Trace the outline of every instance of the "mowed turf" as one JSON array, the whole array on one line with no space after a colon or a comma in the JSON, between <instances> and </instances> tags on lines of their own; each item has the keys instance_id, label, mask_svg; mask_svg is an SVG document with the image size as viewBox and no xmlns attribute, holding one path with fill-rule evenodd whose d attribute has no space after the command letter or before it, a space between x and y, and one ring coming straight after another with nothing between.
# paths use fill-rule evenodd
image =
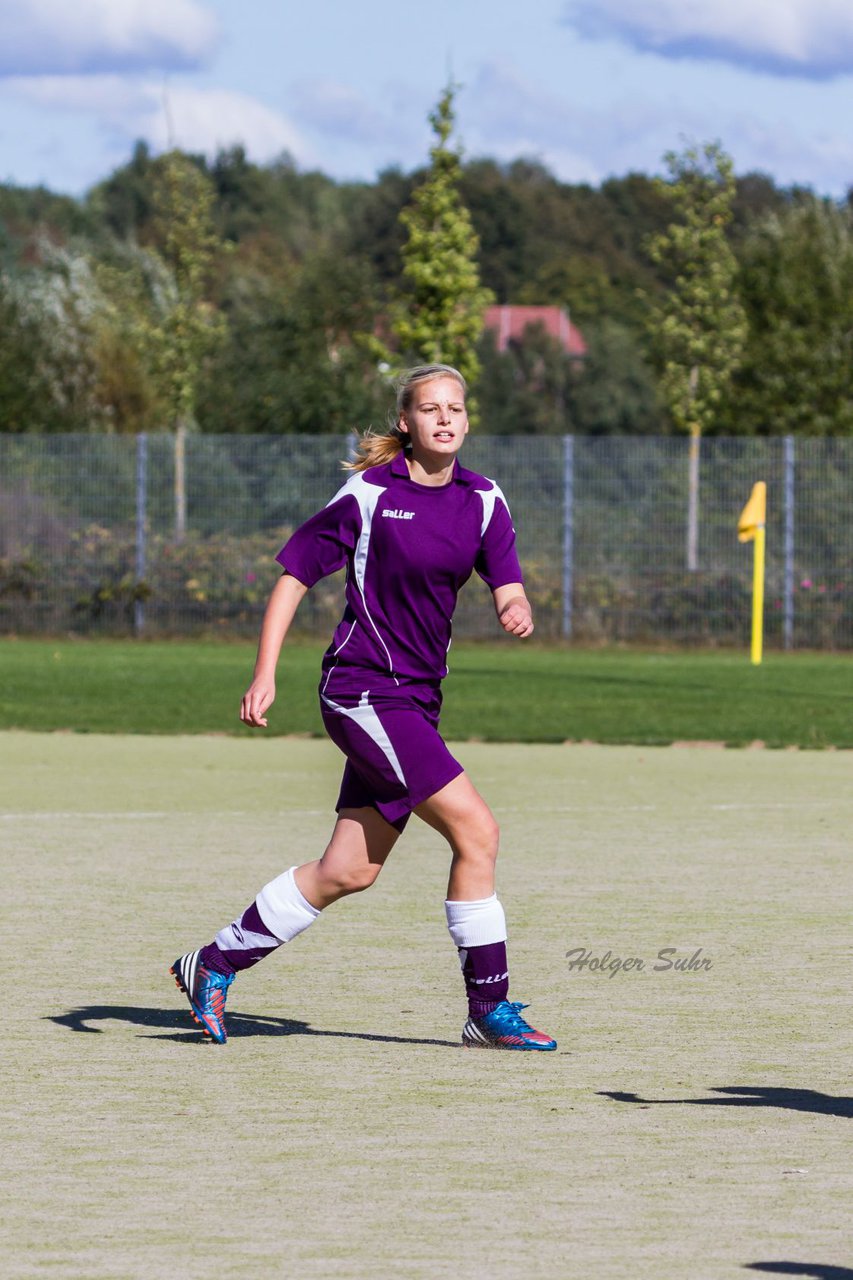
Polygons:
<instances>
[{"instance_id":1,"label":"mowed turf","mask_svg":"<svg viewBox=\"0 0 853 1280\"><path fill-rule=\"evenodd\" d=\"M498 644L454 644L442 718L444 733L457 740L550 742L577 741L661 744L682 740L714 740L737 746L760 740L770 746L853 747L853 655L769 653L761 667L752 667L746 654L731 651L671 653L545 647L506 639ZM239 701L250 679L256 650L254 644L175 642L0 640L0 728L141 733L247 733L238 720ZM286 646L279 668L278 699L270 715L269 734L322 735L317 695L322 645L296 641Z\"/></svg>"},{"instance_id":2,"label":"mowed turf","mask_svg":"<svg viewBox=\"0 0 853 1280\"><path fill-rule=\"evenodd\" d=\"M5 914L3 1149L7 1192L0 1274L105 1280L151 1277L503 1277L539 1274L588 1280L711 1280L755 1274L842 1275L851 1265L850 831L853 826L849 756L823 752L734 752L623 747L461 745L457 751L503 823L499 888L510 920L511 997L531 1001L530 1019L559 1038L556 1054L530 1055L461 1050L462 985L442 914L447 855L436 835L414 821L373 891L333 907L308 933L235 983L229 1001L231 1039L225 1047L205 1045L166 969L180 952L205 942L276 873L322 849L341 763L330 743L310 741L19 734L0 734ZM567 951L645 963L609 976L568 966ZM662 950L696 968L654 971Z\"/></svg>"}]
</instances>

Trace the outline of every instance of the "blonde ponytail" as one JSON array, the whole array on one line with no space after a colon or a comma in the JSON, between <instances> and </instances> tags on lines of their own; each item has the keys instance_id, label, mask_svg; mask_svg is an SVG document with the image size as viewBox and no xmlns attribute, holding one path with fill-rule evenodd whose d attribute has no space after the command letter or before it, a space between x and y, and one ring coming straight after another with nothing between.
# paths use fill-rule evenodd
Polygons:
<instances>
[{"instance_id":1,"label":"blonde ponytail","mask_svg":"<svg viewBox=\"0 0 853 1280\"><path fill-rule=\"evenodd\" d=\"M359 437L353 459L343 461L342 466L345 470L357 472L393 461L404 449L406 436L396 425L386 434L375 433L371 427Z\"/></svg>"}]
</instances>

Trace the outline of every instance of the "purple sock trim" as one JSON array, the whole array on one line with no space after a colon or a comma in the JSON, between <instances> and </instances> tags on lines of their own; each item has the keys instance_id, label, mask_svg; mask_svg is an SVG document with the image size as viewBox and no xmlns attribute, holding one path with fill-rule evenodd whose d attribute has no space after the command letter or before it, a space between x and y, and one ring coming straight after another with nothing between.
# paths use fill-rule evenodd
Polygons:
<instances>
[{"instance_id":1,"label":"purple sock trim","mask_svg":"<svg viewBox=\"0 0 853 1280\"><path fill-rule=\"evenodd\" d=\"M509 985L506 942L499 942L459 949L469 1006L469 1014L473 1017L482 1017L507 998Z\"/></svg>"},{"instance_id":2,"label":"purple sock trim","mask_svg":"<svg viewBox=\"0 0 853 1280\"><path fill-rule=\"evenodd\" d=\"M469 996L468 1001L469 1011L469 1015L474 1018L481 1018L485 1016L489 1013L501 1003L500 1001L490 1001L482 1000Z\"/></svg>"},{"instance_id":3,"label":"purple sock trim","mask_svg":"<svg viewBox=\"0 0 853 1280\"><path fill-rule=\"evenodd\" d=\"M235 973L235 968L216 944L213 942L202 948L199 959L201 964L208 969L228 977Z\"/></svg>"},{"instance_id":4,"label":"purple sock trim","mask_svg":"<svg viewBox=\"0 0 853 1280\"><path fill-rule=\"evenodd\" d=\"M272 935L261 917L257 905L254 901L246 909L238 920L233 922L229 929L220 932L212 945L211 964L220 966L218 971L224 972L223 965L229 966L227 973L244 970L253 966L277 949L281 944L281 940ZM223 934L230 937L235 946L222 946L217 940ZM252 937L251 945L245 935Z\"/></svg>"},{"instance_id":5,"label":"purple sock trim","mask_svg":"<svg viewBox=\"0 0 853 1280\"><path fill-rule=\"evenodd\" d=\"M232 969L238 972L252 967L277 950L279 944L277 943L267 948L257 947L241 951L220 952L224 962L232 965Z\"/></svg>"}]
</instances>

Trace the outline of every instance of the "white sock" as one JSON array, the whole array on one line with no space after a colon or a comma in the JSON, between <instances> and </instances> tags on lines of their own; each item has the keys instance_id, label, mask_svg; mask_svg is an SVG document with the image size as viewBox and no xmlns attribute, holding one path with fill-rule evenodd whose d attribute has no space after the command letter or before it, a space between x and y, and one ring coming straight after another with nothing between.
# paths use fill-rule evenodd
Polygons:
<instances>
[{"instance_id":1,"label":"white sock","mask_svg":"<svg viewBox=\"0 0 853 1280\"><path fill-rule=\"evenodd\" d=\"M310 926L320 914L320 910L311 905L304 897L296 884L294 874L296 867L292 867L265 886L256 897L256 905L261 918L272 934L283 942L288 942Z\"/></svg>"},{"instance_id":2,"label":"white sock","mask_svg":"<svg viewBox=\"0 0 853 1280\"><path fill-rule=\"evenodd\" d=\"M507 933L504 909L494 893L487 899L471 901L445 900L445 908L448 927L453 941L458 948L467 948L507 941Z\"/></svg>"}]
</instances>

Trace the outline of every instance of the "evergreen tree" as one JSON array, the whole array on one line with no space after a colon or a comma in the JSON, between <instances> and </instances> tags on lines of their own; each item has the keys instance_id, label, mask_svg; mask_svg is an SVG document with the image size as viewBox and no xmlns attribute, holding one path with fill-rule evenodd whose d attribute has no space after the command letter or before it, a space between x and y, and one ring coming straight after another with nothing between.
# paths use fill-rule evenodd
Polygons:
<instances>
[{"instance_id":1,"label":"evergreen tree","mask_svg":"<svg viewBox=\"0 0 853 1280\"><path fill-rule=\"evenodd\" d=\"M188 158L175 150L162 158L156 173L152 198L157 252L168 268L171 286L168 297L163 299L160 315L149 325L148 337L154 348L157 368L171 407L174 426L184 428L194 421L199 384L207 360L224 334L224 320L210 301L210 286L218 257L226 248L217 236L213 216L214 192L208 177Z\"/></svg>"},{"instance_id":2,"label":"evergreen tree","mask_svg":"<svg viewBox=\"0 0 853 1280\"><path fill-rule=\"evenodd\" d=\"M148 328L147 336L154 352L156 367L175 428L175 537L182 541L186 530L185 435L194 422L200 384L207 361L224 336L226 322L209 301L209 289L218 254L224 252L224 245L217 236L213 220L214 194L211 182L196 164L175 150L163 157L156 176L153 195L154 229L159 241L158 251L170 272L172 289L160 316Z\"/></svg>"},{"instance_id":3,"label":"evergreen tree","mask_svg":"<svg viewBox=\"0 0 853 1280\"><path fill-rule=\"evenodd\" d=\"M447 363L457 368L470 383L475 383L480 369L475 345L483 327L483 313L493 297L481 284L477 258L479 243L468 211L460 197L461 154L448 144L454 121L453 105L454 89L448 85L429 117L436 139L430 151L431 164L423 182L415 189L411 202L399 216L408 238L402 249L403 292L393 314L392 326L401 357L407 361Z\"/></svg>"},{"instance_id":4,"label":"evergreen tree","mask_svg":"<svg viewBox=\"0 0 853 1280\"><path fill-rule=\"evenodd\" d=\"M737 263L725 233L731 219L736 190L731 159L714 143L665 156L670 174L669 184L659 180L659 188L667 196L674 218L666 230L649 241L650 256L663 270L671 285L651 314L652 344L661 372L661 390L676 426L695 435L712 428L741 358L746 336L746 318L736 289Z\"/></svg>"},{"instance_id":5,"label":"evergreen tree","mask_svg":"<svg viewBox=\"0 0 853 1280\"><path fill-rule=\"evenodd\" d=\"M666 230L650 239L650 256L668 275L671 285L651 314L653 342L661 368L660 391L677 428L690 432L689 483L685 563L690 572L698 568L699 443L702 432L716 425L743 351L747 331L745 315L736 290L737 261L726 237L736 192L732 161L716 143L666 155L671 182L659 184L668 196L675 217Z\"/></svg>"}]
</instances>

